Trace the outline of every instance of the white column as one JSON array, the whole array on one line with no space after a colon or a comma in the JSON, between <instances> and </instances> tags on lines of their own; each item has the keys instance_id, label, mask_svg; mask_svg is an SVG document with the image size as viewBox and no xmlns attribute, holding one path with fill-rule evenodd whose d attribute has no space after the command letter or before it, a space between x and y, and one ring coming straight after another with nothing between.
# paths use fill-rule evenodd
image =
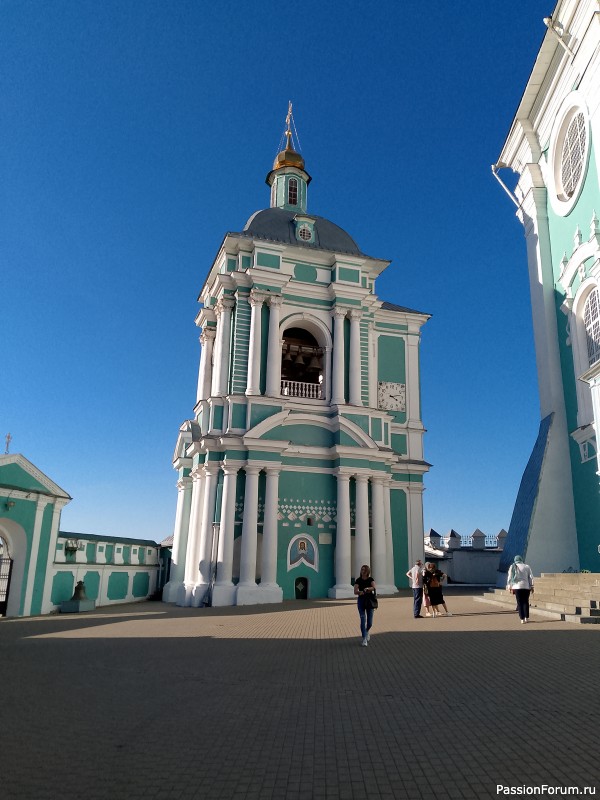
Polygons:
<instances>
[{"instance_id":1,"label":"white column","mask_svg":"<svg viewBox=\"0 0 600 800\"><path fill-rule=\"evenodd\" d=\"M337 472L337 498L336 531L335 566L336 576L336 584L327 592L330 598L348 598L353 596L353 587L350 582L351 578L351 542L350 517L349 474Z\"/></svg>"},{"instance_id":2,"label":"white column","mask_svg":"<svg viewBox=\"0 0 600 800\"><path fill-rule=\"evenodd\" d=\"M270 297L269 303L270 309L268 341L267 372L267 377L266 394L272 397L279 397L281 392L281 363L282 359L280 330L280 317L282 302L282 297L275 295Z\"/></svg>"},{"instance_id":3,"label":"white column","mask_svg":"<svg viewBox=\"0 0 600 800\"><path fill-rule=\"evenodd\" d=\"M262 331L262 307L264 300L264 295L253 290L250 294L249 301L251 308L250 336L249 343L247 383L246 395L260 395L260 373L261 353Z\"/></svg>"},{"instance_id":4,"label":"white column","mask_svg":"<svg viewBox=\"0 0 600 800\"><path fill-rule=\"evenodd\" d=\"M340 405L345 403L344 390L345 365L344 344L344 319L348 310L341 308L335 308L332 313L334 321L333 367L332 374L332 386L331 405Z\"/></svg>"},{"instance_id":5,"label":"white column","mask_svg":"<svg viewBox=\"0 0 600 800\"><path fill-rule=\"evenodd\" d=\"M212 355L216 332L214 328L205 327L200 337L201 348L201 354L197 396L197 403L201 400L206 399L210 396L212 381Z\"/></svg>"},{"instance_id":6,"label":"white column","mask_svg":"<svg viewBox=\"0 0 600 800\"><path fill-rule=\"evenodd\" d=\"M391 495L390 491L391 481L391 476L387 476L384 480L384 513L386 541L387 585L392 588L392 593L396 593L397 589L395 583L394 558L393 536L391 510Z\"/></svg>"},{"instance_id":7,"label":"white column","mask_svg":"<svg viewBox=\"0 0 600 800\"><path fill-rule=\"evenodd\" d=\"M217 335L211 393L215 396L222 396L227 394L229 372L230 350L231 313L236 301L229 297L223 297L219 301L215 310L217 317Z\"/></svg>"},{"instance_id":8,"label":"white column","mask_svg":"<svg viewBox=\"0 0 600 800\"><path fill-rule=\"evenodd\" d=\"M332 373L332 350L331 346L327 346L324 348L323 359L323 368L322 372L323 376L322 391L322 399L327 400L331 399Z\"/></svg>"},{"instance_id":9,"label":"white column","mask_svg":"<svg viewBox=\"0 0 600 800\"><path fill-rule=\"evenodd\" d=\"M422 494L424 489L423 484L419 483L410 483L406 491L407 499L408 549L406 570L413 564L417 558L422 556L424 539L423 510Z\"/></svg>"},{"instance_id":10,"label":"white column","mask_svg":"<svg viewBox=\"0 0 600 800\"><path fill-rule=\"evenodd\" d=\"M261 590L275 590L274 594L281 602L282 596L282 590L277 584L278 505L278 492L280 468L274 466L266 465L266 485L262 551L261 582L260 586Z\"/></svg>"},{"instance_id":11,"label":"white column","mask_svg":"<svg viewBox=\"0 0 600 800\"><path fill-rule=\"evenodd\" d=\"M211 372L211 388L210 392L211 396L216 396L219 392L221 367L221 359L223 335L223 326L222 322L223 318L222 305L218 304L215 307L216 327L213 360L213 366Z\"/></svg>"},{"instance_id":12,"label":"white column","mask_svg":"<svg viewBox=\"0 0 600 800\"><path fill-rule=\"evenodd\" d=\"M361 390L361 377L362 373L361 364L360 339L360 326L361 312L358 310L351 310L349 315L350 317L350 342L349 365L349 402L353 405L362 405Z\"/></svg>"},{"instance_id":13,"label":"white column","mask_svg":"<svg viewBox=\"0 0 600 800\"><path fill-rule=\"evenodd\" d=\"M47 504L52 500L48 497L38 497L36 507L30 556L27 571L27 578L25 598L23 608L23 616L30 616L33 612L31 606L37 568L37 564L44 511Z\"/></svg>"},{"instance_id":14,"label":"white column","mask_svg":"<svg viewBox=\"0 0 600 800\"><path fill-rule=\"evenodd\" d=\"M235 604L236 589L232 579L233 556L235 525L235 513L237 477L240 468L239 464L225 463L223 467L224 477L220 522L219 543L217 562L217 574L213 592L212 602L213 606L229 606Z\"/></svg>"},{"instance_id":15,"label":"white column","mask_svg":"<svg viewBox=\"0 0 600 800\"><path fill-rule=\"evenodd\" d=\"M200 531L204 494L204 475L202 466L198 466L191 472L192 484L192 491L190 517L187 540L184 570L184 586L178 588L175 597L176 604L180 606L191 605L192 591L198 580L199 575Z\"/></svg>"},{"instance_id":16,"label":"white column","mask_svg":"<svg viewBox=\"0 0 600 800\"><path fill-rule=\"evenodd\" d=\"M256 579L258 504L258 483L261 466L248 464L244 467L246 478L240 562L240 578L237 589L236 605L254 604L258 601Z\"/></svg>"},{"instance_id":17,"label":"white column","mask_svg":"<svg viewBox=\"0 0 600 800\"><path fill-rule=\"evenodd\" d=\"M204 468L204 496L200 529L199 554L199 569L198 578L192 593L192 607L199 607L203 602L210 580L210 571L213 535L214 531L215 502L218 476L220 465L215 462L206 462Z\"/></svg>"},{"instance_id":18,"label":"white column","mask_svg":"<svg viewBox=\"0 0 600 800\"><path fill-rule=\"evenodd\" d=\"M362 565L371 565L369 535L369 515L368 492L368 476L361 474L355 476L356 488L356 518L354 544L354 559L353 572L355 579L360 576L360 569Z\"/></svg>"},{"instance_id":19,"label":"white column","mask_svg":"<svg viewBox=\"0 0 600 800\"><path fill-rule=\"evenodd\" d=\"M164 602L175 602L180 589L183 585L185 577L185 560L189 530L192 493L192 478L184 477L177 482L178 494L172 551L171 569L168 583L164 586L162 598Z\"/></svg>"},{"instance_id":20,"label":"white column","mask_svg":"<svg viewBox=\"0 0 600 800\"><path fill-rule=\"evenodd\" d=\"M380 594L393 594L387 583L385 512L383 477L375 474L372 478L372 523L373 527L372 544L372 555L371 560L372 572Z\"/></svg>"}]
</instances>

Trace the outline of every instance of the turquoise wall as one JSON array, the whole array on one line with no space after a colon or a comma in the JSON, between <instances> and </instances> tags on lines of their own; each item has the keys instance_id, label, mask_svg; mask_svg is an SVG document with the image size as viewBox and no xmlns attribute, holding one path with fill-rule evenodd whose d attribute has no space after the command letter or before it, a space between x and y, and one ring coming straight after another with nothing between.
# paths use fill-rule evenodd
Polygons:
<instances>
[{"instance_id":1,"label":"turquoise wall","mask_svg":"<svg viewBox=\"0 0 600 800\"><path fill-rule=\"evenodd\" d=\"M574 248L574 235L578 226L584 242L588 240L591 220L594 212L600 213L600 196L594 142L592 142L585 183L578 199L570 213L564 217L555 214L548 197L547 206L554 281L557 330L568 428L570 433L578 427L577 412L576 377L573 359L573 348L566 343L569 339L568 318L561 309L566 292L558 282L563 254L570 256ZM580 568L600 572L600 555L598 551L598 522L600 518L600 490L596 473L598 467L596 459L582 463L579 446L570 437L569 446L580 563ZM577 290L581 280L578 276L573 286L573 293ZM589 260L586 264L586 278L592 265Z\"/></svg>"},{"instance_id":2,"label":"turquoise wall","mask_svg":"<svg viewBox=\"0 0 600 800\"><path fill-rule=\"evenodd\" d=\"M337 483L334 475L326 474L294 472L282 472L280 476L280 505L298 506L294 513L298 518L280 520L278 526L278 568L277 581L283 591L284 599L295 599L295 580L299 577L308 578L309 598L327 597L328 591L334 584L334 560L335 530L329 527L331 521L322 520L329 510L334 516L337 496ZM287 554L290 541L299 534L309 535L317 542L319 557L318 572L302 563L287 571ZM319 534L331 534L331 544L319 544ZM313 518L313 525L308 525L306 518L301 520L304 513Z\"/></svg>"},{"instance_id":3,"label":"turquoise wall","mask_svg":"<svg viewBox=\"0 0 600 800\"><path fill-rule=\"evenodd\" d=\"M58 606L61 602L70 600L73 594L75 583L74 573L69 571L61 571L54 576L51 593L51 602Z\"/></svg>"},{"instance_id":4,"label":"turquoise wall","mask_svg":"<svg viewBox=\"0 0 600 800\"><path fill-rule=\"evenodd\" d=\"M393 489L390 493L390 499L392 522L392 531L394 558L394 582L397 587L402 588L408 587L408 580L405 574L409 567L408 560L408 530L407 507L407 500L405 492L399 489Z\"/></svg>"}]
</instances>

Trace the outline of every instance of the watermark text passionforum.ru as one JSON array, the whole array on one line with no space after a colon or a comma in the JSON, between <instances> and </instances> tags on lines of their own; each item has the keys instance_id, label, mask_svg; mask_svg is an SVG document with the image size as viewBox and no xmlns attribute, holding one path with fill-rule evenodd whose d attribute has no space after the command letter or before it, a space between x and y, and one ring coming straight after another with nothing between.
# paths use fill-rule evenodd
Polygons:
<instances>
[{"instance_id":1,"label":"watermark text passionforum.ru","mask_svg":"<svg viewBox=\"0 0 600 800\"><path fill-rule=\"evenodd\" d=\"M528 796L535 795L551 795L592 796L596 794L596 787L555 786L551 785L543 784L539 786L527 786L523 785L517 786L508 786L496 784L496 795L524 795Z\"/></svg>"}]
</instances>

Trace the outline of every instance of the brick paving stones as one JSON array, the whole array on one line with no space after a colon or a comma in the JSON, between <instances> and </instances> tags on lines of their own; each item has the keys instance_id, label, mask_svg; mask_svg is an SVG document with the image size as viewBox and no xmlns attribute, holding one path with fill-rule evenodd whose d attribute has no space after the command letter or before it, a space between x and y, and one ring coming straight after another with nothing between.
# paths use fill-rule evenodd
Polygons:
<instances>
[{"instance_id":1,"label":"brick paving stones","mask_svg":"<svg viewBox=\"0 0 600 800\"><path fill-rule=\"evenodd\" d=\"M381 598L369 648L360 647L358 617L354 601L286 602L279 606L214 609L183 609L150 602L99 609L93 613L0 621L0 797L4 800L122 800L193 800L377 800L498 797L497 784L516 787L555 786L598 787L600 772L597 745L600 704L598 669L600 626L576 626L539 617L522 626L513 612L486 606L449 589L445 597L454 617L413 620L411 597Z\"/></svg>"}]
</instances>

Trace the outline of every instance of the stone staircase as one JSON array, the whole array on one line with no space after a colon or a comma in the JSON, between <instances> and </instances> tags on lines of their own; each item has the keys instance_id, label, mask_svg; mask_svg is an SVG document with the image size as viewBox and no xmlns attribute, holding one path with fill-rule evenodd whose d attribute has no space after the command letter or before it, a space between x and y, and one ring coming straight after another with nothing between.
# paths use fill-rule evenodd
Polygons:
<instances>
[{"instance_id":1,"label":"stone staircase","mask_svg":"<svg viewBox=\"0 0 600 800\"><path fill-rule=\"evenodd\" d=\"M534 593L530 598L530 609L540 615L559 620L575 623L600 624L600 573L542 573L541 577L534 578ZM514 610L515 606L515 597L503 589L495 589L476 599L482 602L493 603Z\"/></svg>"}]
</instances>

